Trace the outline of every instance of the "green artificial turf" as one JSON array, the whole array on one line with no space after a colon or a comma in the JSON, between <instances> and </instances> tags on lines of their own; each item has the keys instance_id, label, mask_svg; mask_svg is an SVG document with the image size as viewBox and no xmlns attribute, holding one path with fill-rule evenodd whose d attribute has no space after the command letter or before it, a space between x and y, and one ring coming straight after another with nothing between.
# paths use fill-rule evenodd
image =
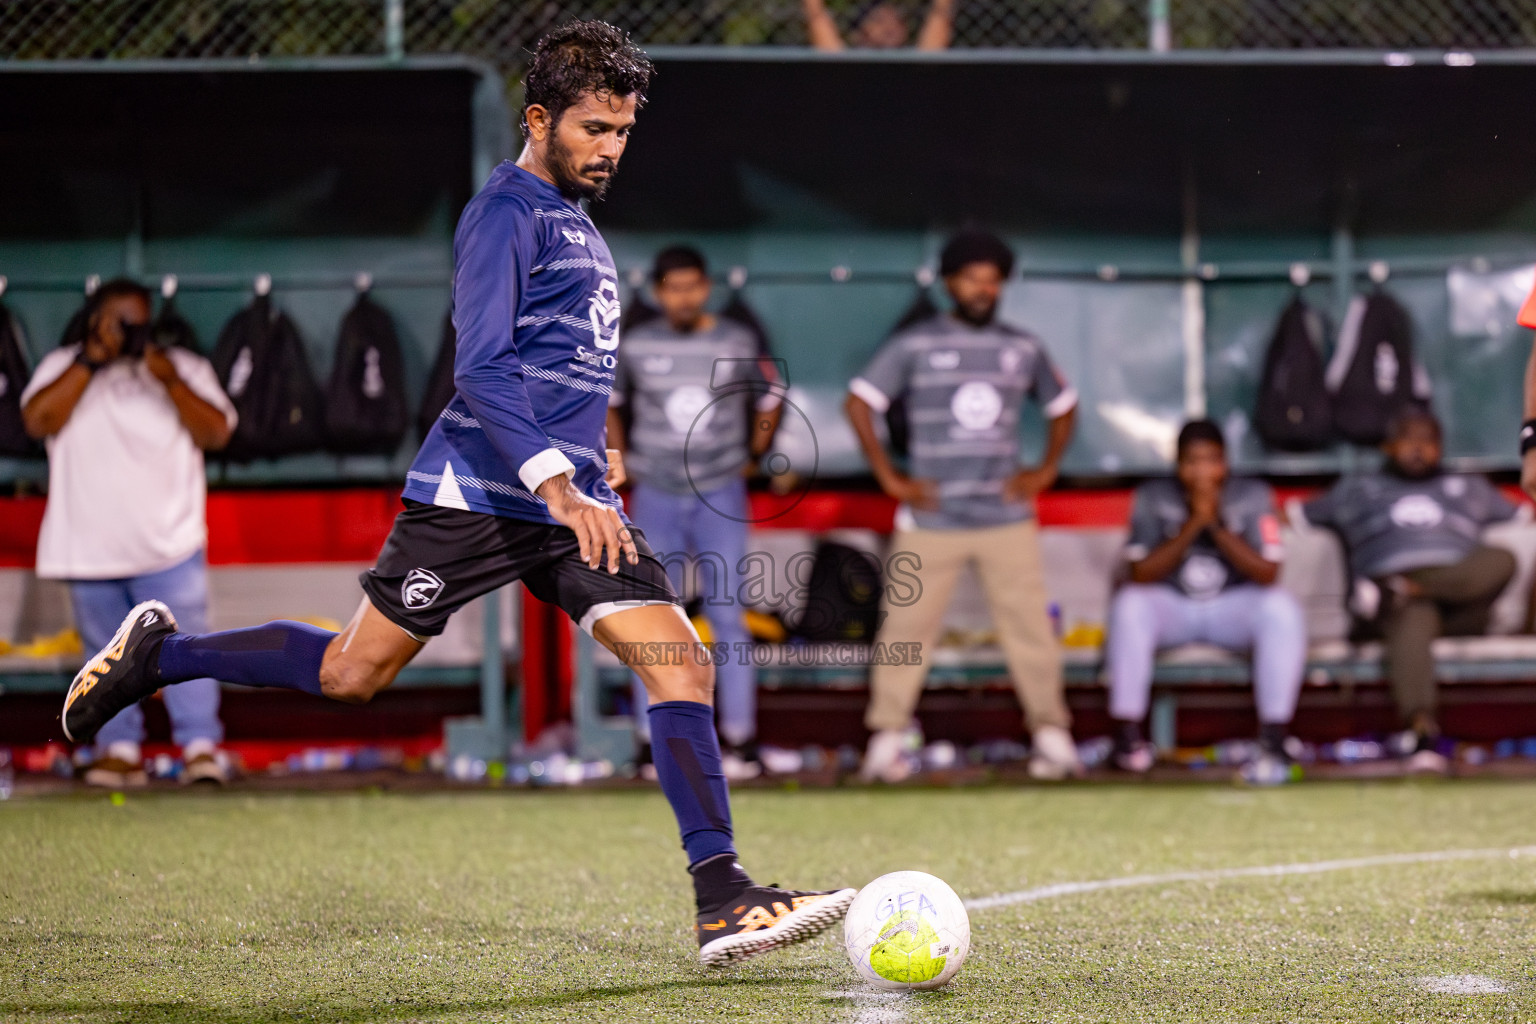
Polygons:
<instances>
[{"instance_id":1,"label":"green artificial turf","mask_svg":"<svg viewBox=\"0 0 1536 1024\"><path fill-rule=\"evenodd\" d=\"M1311 875L1173 882L1067 895L972 912L973 954L953 985L937 993L880 998L861 986L830 936L727 972L707 972L693 960L691 897L668 809L653 791L532 793L131 795L118 807L103 795L16 799L0 805L0 1020L247 1023L274 1021L850 1021L1391 1021L1536 1020L1536 856L1388 865ZM1269 792L1198 786L1109 786L739 793L735 802L742 860L761 879L804 888L856 884L900 867L931 871L971 898L1063 882L1422 851L1536 844L1536 783L1381 782L1302 785ZM1434 994L1425 977L1482 975L1506 993Z\"/></svg>"}]
</instances>

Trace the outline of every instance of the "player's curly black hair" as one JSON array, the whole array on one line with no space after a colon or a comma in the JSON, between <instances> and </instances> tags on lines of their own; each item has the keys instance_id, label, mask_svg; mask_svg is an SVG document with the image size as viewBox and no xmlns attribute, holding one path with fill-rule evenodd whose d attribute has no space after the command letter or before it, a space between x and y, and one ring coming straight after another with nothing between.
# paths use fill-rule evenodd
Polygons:
<instances>
[{"instance_id":1,"label":"player's curly black hair","mask_svg":"<svg viewBox=\"0 0 1536 1024\"><path fill-rule=\"evenodd\" d=\"M528 132L526 114L528 106L539 105L546 109L554 122L586 93L594 92L598 95L637 96L637 108L644 105L645 96L654 68L644 52L629 40L628 34L602 21L589 20L571 22L547 34L536 43L524 82L524 104L521 116L524 135Z\"/></svg>"}]
</instances>

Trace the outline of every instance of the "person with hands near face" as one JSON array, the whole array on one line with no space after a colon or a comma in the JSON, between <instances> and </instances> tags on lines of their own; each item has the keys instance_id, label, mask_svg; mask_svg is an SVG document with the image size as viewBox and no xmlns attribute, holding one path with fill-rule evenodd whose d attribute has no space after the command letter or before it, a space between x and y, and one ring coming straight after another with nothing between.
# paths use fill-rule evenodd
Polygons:
<instances>
[{"instance_id":1,"label":"person with hands near face","mask_svg":"<svg viewBox=\"0 0 1536 1024\"><path fill-rule=\"evenodd\" d=\"M1220 427L1207 419L1188 422L1178 436L1175 477L1143 483L1134 494L1127 554L1130 582L1119 589L1111 602L1107 642L1111 716L1114 721L1113 764L1136 774L1151 769L1156 751L1142 738L1141 723L1147 712L1155 658L1160 649L1203 642L1251 655L1259 726L1259 755L1240 769L1243 779L1256 784L1277 784L1291 777L1291 761L1284 744L1301 684L1307 649L1304 615L1294 596L1276 585L1283 552L1273 494L1263 482L1231 477Z\"/></svg>"},{"instance_id":2,"label":"person with hands near face","mask_svg":"<svg viewBox=\"0 0 1536 1024\"><path fill-rule=\"evenodd\" d=\"M204 628L207 598L204 452L226 446L237 419L207 359L184 349L163 350L150 340L150 294L136 282L120 278L102 285L91 298L85 341L55 350L42 360L22 396L24 425L33 436L46 439L49 461L49 495L38 546L38 576L67 580L77 628L88 651L107 646L123 617L138 603L153 597L165 602L182 622ZM163 698L184 763L183 781L223 782L226 768L217 748L223 737L218 682L203 675L163 689ZM96 733L92 761L84 776L89 784L118 788L146 783L142 762L143 714L136 702L120 710Z\"/></svg>"},{"instance_id":3,"label":"person with hands near face","mask_svg":"<svg viewBox=\"0 0 1536 1024\"><path fill-rule=\"evenodd\" d=\"M1034 741L1030 769L1037 779L1059 779L1081 773L1063 693L1060 650L1053 634L1039 552L1033 499L1054 483L1073 430L1077 393L1060 377L1038 337L996 319L997 308L1014 256L1000 238L970 229L954 236L943 249L940 269L953 309L913 325L890 338L850 386L844 407L877 482L898 504L893 550L912 559L920 585L914 601L884 600L878 641L914 643L931 655L952 590L966 565L973 565L985 590L1007 663ZM921 663L871 666L871 698L864 722L873 732L862 767L865 778L898 781L911 770L904 748L927 670ZM908 470L899 469L881 440L873 418L903 401L911 427ZM1039 403L1049 423L1042 463L1021 469L1019 424L1026 399Z\"/></svg>"}]
</instances>

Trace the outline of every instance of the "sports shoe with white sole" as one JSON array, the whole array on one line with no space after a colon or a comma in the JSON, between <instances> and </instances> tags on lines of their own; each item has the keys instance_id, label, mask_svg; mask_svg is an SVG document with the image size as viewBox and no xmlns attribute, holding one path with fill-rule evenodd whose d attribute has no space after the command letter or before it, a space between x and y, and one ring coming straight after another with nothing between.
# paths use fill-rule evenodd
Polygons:
<instances>
[{"instance_id":1,"label":"sports shoe with white sole","mask_svg":"<svg viewBox=\"0 0 1536 1024\"><path fill-rule=\"evenodd\" d=\"M857 894L857 889L825 891L793 891L770 886L751 886L714 912L700 914L695 925L700 944L699 958L708 967L723 967L809 939L834 925L844 917Z\"/></svg>"},{"instance_id":2,"label":"sports shoe with white sole","mask_svg":"<svg viewBox=\"0 0 1536 1024\"><path fill-rule=\"evenodd\" d=\"M175 632L177 628L175 618L164 603L152 600L139 604L128 614L108 645L87 662L75 677L68 691L61 716L65 736L75 742L89 742L99 729L125 708L154 693L162 684L152 676L144 655L146 643Z\"/></svg>"},{"instance_id":3,"label":"sports shoe with white sole","mask_svg":"<svg viewBox=\"0 0 1536 1024\"><path fill-rule=\"evenodd\" d=\"M1058 781L1071 777L1079 777L1085 773L1078 757L1076 747L1069 732L1063 728L1055 726L1042 726L1033 732L1033 751L1028 764L1028 772L1033 779L1044 781Z\"/></svg>"}]
</instances>

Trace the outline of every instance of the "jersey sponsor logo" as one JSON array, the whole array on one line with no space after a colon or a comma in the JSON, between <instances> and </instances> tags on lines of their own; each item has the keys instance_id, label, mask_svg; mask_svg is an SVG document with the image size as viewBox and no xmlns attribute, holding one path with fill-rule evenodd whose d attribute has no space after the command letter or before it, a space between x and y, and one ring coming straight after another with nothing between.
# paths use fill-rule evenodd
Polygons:
<instances>
[{"instance_id":1,"label":"jersey sponsor logo","mask_svg":"<svg viewBox=\"0 0 1536 1024\"><path fill-rule=\"evenodd\" d=\"M992 384L984 381L971 381L960 386L951 398L951 412L958 424L966 430L977 431L989 430L996 425L1003 411L1003 397Z\"/></svg>"},{"instance_id":2,"label":"jersey sponsor logo","mask_svg":"<svg viewBox=\"0 0 1536 1024\"><path fill-rule=\"evenodd\" d=\"M1437 527L1443 522L1445 515L1444 508L1431 496L1424 494L1408 494L1396 500L1390 508L1390 519L1399 527L1410 529L1425 529Z\"/></svg>"},{"instance_id":3,"label":"jersey sponsor logo","mask_svg":"<svg viewBox=\"0 0 1536 1024\"><path fill-rule=\"evenodd\" d=\"M402 602L405 608L413 610L429 607L439 597L445 586L444 581L434 573L421 567L410 571L406 576L401 589Z\"/></svg>"},{"instance_id":4,"label":"jersey sponsor logo","mask_svg":"<svg viewBox=\"0 0 1536 1024\"><path fill-rule=\"evenodd\" d=\"M151 610L144 613L140 620L140 626L147 628L152 626L159 621L159 616L157 612Z\"/></svg>"},{"instance_id":5,"label":"jersey sponsor logo","mask_svg":"<svg viewBox=\"0 0 1536 1024\"><path fill-rule=\"evenodd\" d=\"M595 346L599 349L609 351L616 349L619 343L618 325L621 312L616 283L605 278L596 288L589 302L589 318L591 322Z\"/></svg>"},{"instance_id":6,"label":"jersey sponsor logo","mask_svg":"<svg viewBox=\"0 0 1536 1024\"><path fill-rule=\"evenodd\" d=\"M583 231L574 231L566 229L561 229L563 234L567 241L573 244L582 246L586 246L586 237Z\"/></svg>"},{"instance_id":7,"label":"jersey sponsor logo","mask_svg":"<svg viewBox=\"0 0 1536 1024\"><path fill-rule=\"evenodd\" d=\"M710 394L704 387L697 385L685 385L670 391L664 404L664 412L669 425L676 433L687 434L692 430L707 427L713 417L714 410Z\"/></svg>"},{"instance_id":8,"label":"jersey sponsor logo","mask_svg":"<svg viewBox=\"0 0 1536 1024\"><path fill-rule=\"evenodd\" d=\"M1228 579L1228 570L1220 559L1204 554L1194 554L1189 557L1181 568L1179 576L1182 589L1191 597L1203 599L1213 597L1220 593Z\"/></svg>"},{"instance_id":9,"label":"jersey sponsor logo","mask_svg":"<svg viewBox=\"0 0 1536 1024\"><path fill-rule=\"evenodd\" d=\"M590 366L611 370L616 369L617 361L615 356L607 353L590 351L583 346L578 346L574 357L577 362L586 364Z\"/></svg>"},{"instance_id":10,"label":"jersey sponsor logo","mask_svg":"<svg viewBox=\"0 0 1536 1024\"><path fill-rule=\"evenodd\" d=\"M960 362L960 352L951 350L943 350L930 353L929 358L929 364L931 368L939 370L951 370L957 368Z\"/></svg>"}]
</instances>

